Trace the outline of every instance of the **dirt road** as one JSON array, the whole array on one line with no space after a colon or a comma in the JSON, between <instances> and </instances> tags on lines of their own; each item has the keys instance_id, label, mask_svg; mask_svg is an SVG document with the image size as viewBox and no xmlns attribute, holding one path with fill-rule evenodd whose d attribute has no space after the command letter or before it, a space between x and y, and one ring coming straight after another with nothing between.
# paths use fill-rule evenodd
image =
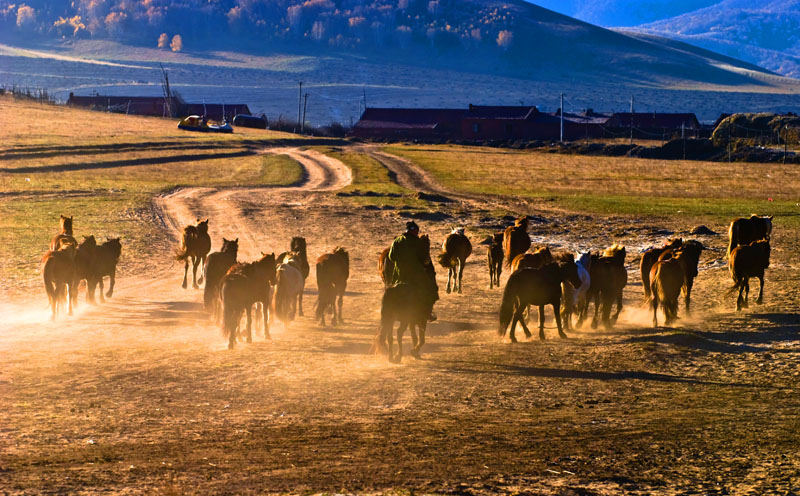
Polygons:
<instances>
[{"instance_id":1,"label":"dirt road","mask_svg":"<svg viewBox=\"0 0 800 496\"><path fill-rule=\"evenodd\" d=\"M377 255L403 227L402 209L367 210L343 202L331 192L351 182L347 167L315 152L281 149L305 166L304 182L290 188L182 189L154 200L171 236L197 217L209 218L214 251L223 237L240 239L240 260L287 249L291 235L306 236L311 260L340 244L351 251L351 277L344 305L345 326L320 329L309 317L299 318L287 329L274 324L269 342L260 337L231 351L202 310L200 291L180 289L183 267L169 262L170 249L163 249L163 260L145 261L123 251L123 261L140 275L120 279L114 298L99 308L81 305L76 316L48 322L43 294L1 306L4 321L0 346L0 493L255 494L278 492L382 492L393 489L462 494L530 493L555 494L793 494L800 486L800 426L798 384L800 380L800 295L796 291L795 235L776 230L774 260L769 272L765 305L743 314L733 314L720 236L702 238L709 247L695 290L696 311L676 329L651 329L633 274L626 292L627 311L614 331L582 329L563 341L547 328L547 342L499 343L494 329L501 290L488 291L481 236L497 228L479 199L454 195L455 202L432 204L431 209L448 216L448 222L419 222L438 245L452 224L465 225L476 249L465 270L464 295L442 295L422 358L394 365L367 353L377 324L382 287L376 269ZM604 246L609 231L628 220L540 212L535 234L561 247ZM659 242L663 228L682 233L686 224L640 225L630 244ZM307 315L316 299L313 268L306 292ZM407 181L402 168L397 181Z\"/></svg>"}]
</instances>

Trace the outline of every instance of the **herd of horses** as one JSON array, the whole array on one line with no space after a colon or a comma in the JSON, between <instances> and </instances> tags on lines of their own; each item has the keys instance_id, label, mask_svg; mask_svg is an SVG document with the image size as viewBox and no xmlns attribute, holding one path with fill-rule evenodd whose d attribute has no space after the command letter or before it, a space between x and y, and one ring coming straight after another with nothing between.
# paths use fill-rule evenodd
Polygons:
<instances>
[{"instance_id":1,"label":"herd of horses","mask_svg":"<svg viewBox=\"0 0 800 496\"><path fill-rule=\"evenodd\" d=\"M540 339L544 339L545 306L552 307L559 336L566 337L565 331L583 325L594 302L591 326L614 327L623 307L622 292L628 281L625 247L617 244L599 252L553 253L548 246L532 247L526 216L504 230L486 238L490 288L499 287L503 267L512 270L503 291L499 314L498 334L516 342L515 329L519 323L528 338L532 336L526 322L532 306L538 307ZM310 269L305 238L292 237L288 252L263 254L256 262L238 262L238 239L223 241L219 252L209 253L212 245L206 219L185 227L174 258L185 263L182 287L187 288L189 263L193 266L192 287L205 283L203 305L218 324L232 349L238 340L252 341L252 326L260 327L267 339L272 315L286 325L303 313L303 293ZM77 300L78 283L87 281L87 301L94 302L95 287L100 284L100 298L103 302L103 276L111 277L107 297L112 296L121 248L119 237L98 245L91 235L78 244L73 236L72 217L60 216L61 230L53 239L42 261L41 271L54 317L68 303L70 315ZM642 253L640 267L644 296L653 314L653 325L658 327L658 309L662 309L668 326L678 318L679 296L683 294L686 314L690 312L691 292L704 246L698 241L676 238ZM381 320L373 348L398 363L402 358L402 337L408 328L412 337L412 355L418 357L425 340L426 327L434 303L409 283L392 283L393 266L388 247L379 256L378 270L385 286L381 307ZM737 219L730 224L727 254L734 283L731 292L738 291L736 311L748 306L749 278L758 277L761 284L757 304L763 301L764 271L769 265L772 216L754 216ZM349 273L349 253L339 246L315 261L318 296L314 318L324 327L326 314L330 313L332 325L343 324L342 309ZM461 292L464 267L473 250L463 228L456 228L445 238L437 262L449 271L446 292ZM430 257L430 238L425 234L419 238L427 248L426 272L435 284L436 271ZM397 352L393 344L396 323Z\"/></svg>"}]
</instances>

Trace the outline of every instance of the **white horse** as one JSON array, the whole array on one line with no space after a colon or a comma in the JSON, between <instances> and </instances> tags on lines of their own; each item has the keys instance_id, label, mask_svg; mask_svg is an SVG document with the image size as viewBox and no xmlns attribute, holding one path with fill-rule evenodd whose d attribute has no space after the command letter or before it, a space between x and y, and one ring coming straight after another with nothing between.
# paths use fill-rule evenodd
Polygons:
<instances>
[{"instance_id":1,"label":"white horse","mask_svg":"<svg viewBox=\"0 0 800 496\"><path fill-rule=\"evenodd\" d=\"M589 269L591 265L591 255L589 252L581 253L579 252L575 254L575 261L577 268L578 275L581 281L581 285L577 288L573 288L571 284L567 282L562 282L562 292L563 296L562 311L562 319L566 329L571 329L571 317L573 313L578 313L578 326L579 328L585 316L582 312L585 307L586 296L591 284Z\"/></svg>"},{"instance_id":2,"label":"white horse","mask_svg":"<svg viewBox=\"0 0 800 496\"><path fill-rule=\"evenodd\" d=\"M298 297L304 290L304 285L305 281L300 270L291 258L288 262L282 263L276 269L277 281L274 293L274 300L273 305L276 317L287 327L294 319L297 308Z\"/></svg>"}]
</instances>

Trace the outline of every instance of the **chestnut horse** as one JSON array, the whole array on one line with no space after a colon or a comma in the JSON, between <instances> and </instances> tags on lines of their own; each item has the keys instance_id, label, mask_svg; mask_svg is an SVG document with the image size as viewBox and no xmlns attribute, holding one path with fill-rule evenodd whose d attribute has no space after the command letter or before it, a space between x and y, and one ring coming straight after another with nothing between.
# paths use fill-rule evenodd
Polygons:
<instances>
[{"instance_id":1,"label":"chestnut horse","mask_svg":"<svg viewBox=\"0 0 800 496\"><path fill-rule=\"evenodd\" d=\"M344 248L338 247L332 253L324 254L317 259L316 268L316 273L318 292L318 300L316 308L316 318L324 328L325 324L325 314L328 309L333 313L332 321L334 325L343 323L342 313L343 297L345 293L349 276L349 254ZM337 313L337 297L338 299L338 316Z\"/></svg>"},{"instance_id":2,"label":"chestnut horse","mask_svg":"<svg viewBox=\"0 0 800 496\"><path fill-rule=\"evenodd\" d=\"M772 229L772 222L773 216L759 216L753 213L750 218L741 218L733 220L729 227L729 244L727 250L727 256L730 258L732 251L738 246L745 246L755 241L762 240L769 241Z\"/></svg>"},{"instance_id":3,"label":"chestnut horse","mask_svg":"<svg viewBox=\"0 0 800 496\"><path fill-rule=\"evenodd\" d=\"M94 303L94 290L99 283L99 298L101 303L106 302L103 294L104 286L103 277L109 276L109 288L105 295L108 299L112 297L115 284L116 269L121 253L122 245L121 247L120 238L112 238L97 246L94 251L94 255L89 272L90 276L87 280L87 299Z\"/></svg>"},{"instance_id":4,"label":"chestnut horse","mask_svg":"<svg viewBox=\"0 0 800 496\"><path fill-rule=\"evenodd\" d=\"M197 269L199 265L204 271L206 257L211 248L211 241L208 232L208 219L201 221L198 219L196 225L189 225L184 228L180 246L176 251L175 260L185 262L184 275L182 284L182 288L187 289L187 275L190 258L193 266L193 281L192 288L199 289L198 285L203 283L203 274L197 279Z\"/></svg>"},{"instance_id":5,"label":"chestnut horse","mask_svg":"<svg viewBox=\"0 0 800 496\"><path fill-rule=\"evenodd\" d=\"M683 241L680 237L667 241L662 247L655 247L647 249L642 255L640 263L640 272L642 280L645 301L649 302L651 299L650 277L651 269L658 260L661 255L668 250L682 247Z\"/></svg>"},{"instance_id":6,"label":"chestnut horse","mask_svg":"<svg viewBox=\"0 0 800 496\"><path fill-rule=\"evenodd\" d=\"M68 314L72 316L74 293L76 291L75 262L76 245L68 240L60 240L59 244L60 248L56 250L47 250L41 261L41 272L52 313L50 318L54 321L59 311L59 307L63 308L65 301L68 305Z\"/></svg>"},{"instance_id":7,"label":"chestnut horse","mask_svg":"<svg viewBox=\"0 0 800 496\"><path fill-rule=\"evenodd\" d=\"M588 310L589 303L594 300L595 308L594 316L591 324L593 329L598 326L598 313L602 306L602 323L608 329L616 323L623 306L623 290L627 283L627 271L624 264L626 255L624 246L616 244L599 254L593 254L590 269L590 286L586 301L579 324L579 326ZM617 306L615 315L611 318L611 308L615 302Z\"/></svg>"},{"instance_id":8,"label":"chestnut horse","mask_svg":"<svg viewBox=\"0 0 800 496\"><path fill-rule=\"evenodd\" d=\"M94 295L88 291L89 283L93 278L92 273L97 247L96 239L92 235L87 237L78 245L75 258L75 289L73 302L73 306L77 305L78 288L81 281L85 279L87 287L86 301L90 303L94 303Z\"/></svg>"},{"instance_id":9,"label":"chestnut horse","mask_svg":"<svg viewBox=\"0 0 800 496\"><path fill-rule=\"evenodd\" d=\"M669 325L678 319L678 297L685 282L686 266L691 256L691 252L684 252L681 248L670 252L651 266L650 272L651 298L650 302L653 313L653 326L658 327L657 312L660 303L665 316L665 324Z\"/></svg>"},{"instance_id":10,"label":"chestnut horse","mask_svg":"<svg viewBox=\"0 0 800 496\"><path fill-rule=\"evenodd\" d=\"M531 247L531 241L527 232L528 226L528 221L527 217L522 217L515 220L515 225L506 228L504 232L503 245L506 266L510 267L514 259L517 255L525 253Z\"/></svg>"},{"instance_id":11,"label":"chestnut horse","mask_svg":"<svg viewBox=\"0 0 800 496\"><path fill-rule=\"evenodd\" d=\"M684 242L680 248L667 250L659 256L659 261L666 260L672 257L674 253L682 252L681 263L684 278L681 290L684 296L685 309L687 314L691 314L690 309L691 293L694 281L698 274L699 259L702 252L705 248L701 243L695 240L689 240Z\"/></svg>"},{"instance_id":12,"label":"chestnut horse","mask_svg":"<svg viewBox=\"0 0 800 496\"><path fill-rule=\"evenodd\" d=\"M441 266L448 269L448 280L446 291L449 295L451 291L451 278L453 282L453 290L461 294L464 267L467 259L472 251L472 246L468 238L464 233L464 228L454 228L451 233L447 236L442 246L442 251L439 256L438 260Z\"/></svg>"},{"instance_id":13,"label":"chestnut horse","mask_svg":"<svg viewBox=\"0 0 800 496\"><path fill-rule=\"evenodd\" d=\"M760 290L756 303L760 305L763 301L764 275L765 269L769 267L770 251L770 245L768 240L753 241L748 245L740 245L732 250L730 260L730 271L734 284L731 292L738 290L738 295L736 307L737 311L748 307L749 289L749 278L758 276L760 283Z\"/></svg>"},{"instance_id":14,"label":"chestnut horse","mask_svg":"<svg viewBox=\"0 0 800 496\"><path fill-rule=\"evenodd\" d=\"M60 232L52 238L49 249L52 250L59 250L59 242L62 240L67 240L73 242L77 246L77 242L73 236L73 216L67 217L61 214L60 219Z\"/></svg>"},{"instance_id":15,"label":"chestnut horse","mask_svg":"<svg viewBox=\"0 0 800 496\"><path fill-rule=\"evenodd\" d=\"M292 320L293 322L297 309L297 305L303 292L305 281L300 268L301 264L298 254L293 252L289 252L282 255L283 262L277 266L277 271L273 305L276 317L287 327Z\"/></svg>"},{"instance_id":16,"label":"chestnut horse","mask_svg":"<svg viewBox=\"0 0 800 496\"><path fill-rule=\"evenodd\" d=\"M511 265L512 272L524 268L540 268L547 264L552 263L554 260L552 253L547 245L535 249L530 253L525 253L517 255L512 262Z\"/></svg>"},{"instance_id":17,"label":"chestnut horse","mask_svg":"<svg viewBox=\"0 0 800 496\"><path fill-rule=\"evenodd\" d=\"M303 280L303 286L305 285L305 281L308 277L310 272L310 267L308 261L306 240L302 237L292 237L290 244L290 251L282 253L277 257L277 264L287 263L290 257L295 260L294 265L300 270ZM297 296L297 302L296 306L298 315L303 317L303 306L302 308L303 290Z\"/></svg>"},{"instance_id":18,"label":"chestnut horse","mask_svg":"<svg viewBox=\"0 0 800 496\"><path fill-rule=\"evenodd\" d=\"M234 240L228 240L223 238L221 250L208 255L204 269L206 279L204 289L204 306L207 312L211 313L215 319L220 316L219 299L219 291L220 283L222 279L231 267L237 263L238 249L238 237Z\"/></svg>"},{"instance_id":19,"label":"chestnut horse","mask_svg":"<svg viewBox=\"0 0 800 496\"><path fill-rule=\"evenodd\" d=\"M487 260L489 269L490 281L490 289L496 286L500 287L500 276L502 272L502 268L504 256L503 247L503 241L504 233L501 232L493 234L490 246L487 251Z\"/></svg>"},{"instance_id":20,"label":"chestnut horse","mask_svg":"<svg viewBox=\"0 0 800 496\"><path fill-rule=\"evenodd\" d=\"M499 314L498 336L503 337L510 323L509 335L512 342L517 342L515 335L516 323L520 323L527 337L532 336L524 320L524 310L531 305L536 305L539 309L539 337L544 341L544 307L552 304L559 336L563 338L567 337L562 328L560 307L562 296L561 286L563 282L570 282L575 287L580 286L581 282L574 261L563 260L559 262L550 263L538 269L526 268L520 269L511 274L505 286Z\"/></svg>"},{"instance_id":21,"label":"chestnut horse","mask_svg":"<svg viewBox=\"0 0 800 496\"><path fill-rule=\"evenodd\" d=\"M265 338L270 339L267 313L269 305L270 285L275 283L276 273L275 253L262 256L257 262L236 264L229 269L220 282L219 291L223 315L222 330L223 334L228 340L228 349L233 349L236 343L237 331L241 323L242 312L246 312L246 338L248 343L252 342L251 328L252 324L252 308L255 303L260 303L261 307Z\"/></svg>"}]
</instances>

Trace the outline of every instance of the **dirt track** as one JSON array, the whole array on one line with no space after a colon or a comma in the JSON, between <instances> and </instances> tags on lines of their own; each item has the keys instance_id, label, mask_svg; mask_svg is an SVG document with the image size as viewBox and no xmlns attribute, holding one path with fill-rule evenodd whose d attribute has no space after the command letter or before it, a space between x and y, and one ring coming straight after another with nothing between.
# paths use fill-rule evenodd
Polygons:
<instances>
[{"instance_id":1,"label":"dirt track","mask_svg":"<svg viewBox=\"0 0 800 496\"><path fill-rule=\"evenodd\" d=\"M547 328L548 342L498 343L494 329L500 290L488 291L481 235L497 228L478 198L456 196L430 182L422 184L404 167L391 168L400 184L446 194L457 201L434 207L451 218L446 222L419 222L438 244L453 223L466 226L476 248L465 272L464 295L442 295L422 360L393 365L367 353L378 319L381 285L375 269L377 255L403 227L397 210L374 211L345 206L331 191L350 183L349 169L313 152L283 149L307 168L303 183L293 187L222 190L187 188L154 200L172 236L195 217L209 217L214 250L222 237L240 237L240 259L251 260L261 252L284 251L292 234L308 238L310 259L341 244L351 252L351 275L342 328L319 329L307 316L286 329L274 324L271 343L260 337L231 351L201 309L201 291L181 290L182 267L160 260L148 264L123 251L123 264L132 264L140 275L120 279L113 299L99 308L80 307L78 315L49 324L43 296L1 307L6 318L0 346L0 492L246 493L322 491L365 492L404 488L418 492L475 493L520 492L573 494L796 493L800 487L800 400L797 389L800 378L800 295L796 290L795 235L776 230L776 248L768 277L765 305L748 314L733 315L726 269L721 260L722 236L701 238L714 250L705 253L695 295L696 311L679 329L649 329L649 316L641 310L637 275L632 272L622 324L614 331L579 330L563 341ZM630 224L627 218L599 218L537 210L542 218L533 235L563 248L608 243L607 231ZM659 228L681 232L690 225L637 225L636 244L659 242ZM313 268L306 289L306 313L311 315L316 287Z\"/></svg>"}]
</instances>

